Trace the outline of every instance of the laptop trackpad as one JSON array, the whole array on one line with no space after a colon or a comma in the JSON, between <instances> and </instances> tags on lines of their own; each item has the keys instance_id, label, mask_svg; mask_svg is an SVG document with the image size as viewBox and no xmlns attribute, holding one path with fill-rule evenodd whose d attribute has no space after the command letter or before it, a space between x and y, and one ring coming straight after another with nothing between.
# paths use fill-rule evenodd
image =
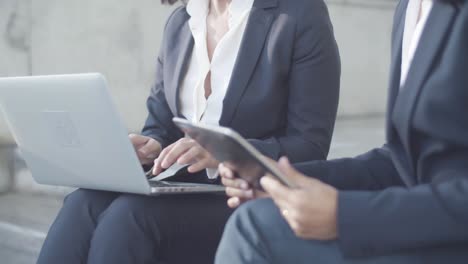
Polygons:
<instances>
[{"instance_id":1,"label":"laptop trackpad","mask_svg":"<svg viewBox=\"0 0 468 264\"><path fill-rule=\"evenodd\" d=\"M164 171L162 172L157 176L151 179L150 181L162 181L166 180L166 179L176 175L178 172L188 167L189 165L190 164L181 165L177 163L174 163L173 165Z\"/></svg>"}]
</instances>

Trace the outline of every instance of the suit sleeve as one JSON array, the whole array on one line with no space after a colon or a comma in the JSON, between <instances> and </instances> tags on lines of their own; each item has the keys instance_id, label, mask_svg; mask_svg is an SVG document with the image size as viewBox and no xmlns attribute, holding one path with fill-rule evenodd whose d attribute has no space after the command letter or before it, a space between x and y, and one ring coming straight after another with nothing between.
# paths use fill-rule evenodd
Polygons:
<instances>
[{"instance_id":1,"label":"suit sleeve","mask_svg":"<svg viewBox=\"0 0 468 264\"><path fill-rule=\"evenodd\" d=\"M171 44L166 42L168 41L164 36L160 53L157 59L156 69L155 82L151 90L150 95L147 100L148 117L142 130L142 135L151 137L158 141L162 146L164 148L181 138L183 135L181 131L173 124L172 119L174 116L166 100L164 81L164 65L165 49ZM177 8L168 19L165 30L166 31L172 17L181 10L181 8Z\"/></svg>"},{"instance_id":2,"label":"suit sleeve","mask_svg":"<svg viewBox=\"0 0 468 264\"><path fill-rule=\"evenodd\" d=\"M288 107L286 131L284 136L268 138L264 140L250 139L251 143L264 154L275 160L284 155L288 156L292 162L300 162L310 160L321 160L326 159L329 149L338 107L340 79L340 60L337 46L327 8L322 1L304 1L303 8L298 12L296 30L296 42L294 48L293 63L290 73Z\"/></svg>"},{"instance_id":3,"label":"suit sleeve","mask_svg":"<svg viewBox=\"0 0 468 264\"><path fill-rule=\"evenodd\" d=\"M325 161L315 161L300 163L294 165L301 173L318 179L325 183L331 185L340 190L381 190L391 186L401 186L403 184L393 163L386 145L380 148L377 148L354 158L347 158Z\"/></svg>"}]
</instances>

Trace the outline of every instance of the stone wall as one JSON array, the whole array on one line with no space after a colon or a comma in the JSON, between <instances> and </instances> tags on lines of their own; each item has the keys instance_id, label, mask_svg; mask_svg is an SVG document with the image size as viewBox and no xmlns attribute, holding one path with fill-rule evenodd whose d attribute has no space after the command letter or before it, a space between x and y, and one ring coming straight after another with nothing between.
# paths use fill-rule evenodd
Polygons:
<instances>
[{"instance_id":1,"label":"stone wall","mask_svg":"<svg viewBox=\"0 0 468 264\"><path fill-rule=\"evenodd\" d=\"M342 81L339 113L340 117L344 117L368 115L383 115L386 109L387 88L389 72L390 56L390 47L393 15L396 1L390 0L328 0L330 13L335 30L335 34L340 50L342 62Z\"/></svg>"},{"instance_id":2,"label":"stone wall","mask_svg":"<svg viewBox=\"0 0 468 264\"><path fill-rule=\"evenodd\" d=\"M30 38L30 27L31 23L29 9L30 4L29 0L0 0L0 77L4 76L31 75ZM0 146L2 145L11 143L12 138L0 113Z\"/></svg>"}]
</instances>

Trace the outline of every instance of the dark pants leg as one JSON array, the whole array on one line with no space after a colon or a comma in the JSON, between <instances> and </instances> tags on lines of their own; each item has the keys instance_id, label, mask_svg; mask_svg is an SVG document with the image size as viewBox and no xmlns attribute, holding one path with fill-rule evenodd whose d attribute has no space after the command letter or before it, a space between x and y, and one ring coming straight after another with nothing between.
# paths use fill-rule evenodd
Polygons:
<instances>
[{"instance_id":1,"label":"dark pants leg","mask_svg":"<svg viewBox=\"0 0 468 264\"><path fill-rule=\"evenodd\" d=\"M226 196L214 194L181 195L153 197L84 190L77 190L66 198L63 206L49 232L38 259L39 264L74 263L168 263L172 264L183 263L213 263L215 252L225 224L232 211L226 205Z\"/></svg>"},{"instance_id":2,"label":"dark pants leg","mask_svg":"<svg viewBox=\"0 0 468 264\"><path fill-rule=\"evenodd\" d=\"M274 204L270 199L260 199L244 205L235 212L228 222L216 255L216 263L221 264L282 264L286 263L303 264L317 263L350 264L431 264L449 263L457 264L468 263L468 256L467 245L460 245L442 248L435 248L420 250L385 256L379 256L364 258L347 258L343 256L336 241L327 242L302 240L296 237Z\"/></svg>"},{"instance_id":3,"label":"dark pants leg","mask_svg":"<svg viewBox=\"0 0 468 264\"><path fill-rule=\"evenodd\" d=\"M123 195L116 199L102 215L98 226L93 235L88 259L88 263L169 263L173 264L180 263L213 263L216 250L225 224L232 211L226 206L226 199L225 195L207 194L186 194L181 195L153 197L134 195Z\"/></svg>"},{"instance_id":4,"label":"dark pants leg","mask_svg":"<svg viewBox=\"0 0 468 264\"><path fill-rule=\"evenodd\" d=\"M37 264L44 264L68 263L72 264L86 263L88 256L91 238L98 223L98 218L119 194L115 193L98 191L84 190L80 189L72 193L65 198L63 206L51 227L44 243Z\"/></svg>"}]
</instances>

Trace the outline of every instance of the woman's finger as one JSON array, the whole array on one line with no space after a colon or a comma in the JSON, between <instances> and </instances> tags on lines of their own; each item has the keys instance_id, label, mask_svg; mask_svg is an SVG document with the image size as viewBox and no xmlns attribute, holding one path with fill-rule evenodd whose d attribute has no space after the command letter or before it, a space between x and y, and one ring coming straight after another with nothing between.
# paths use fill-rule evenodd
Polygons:
<instances>
[{"instance_id":1,"label":"woman's finger","mask_svg":"<svg viewBox=\"0 0 468 264\"><path fill-rule=\"evenodd\" d=\"M164 160L166 156L172 149L175 145L177 143L173 143L161 151L161 152L158 157L154 160L153 175L157 175L162 172L163 169L161 164L163 160Z\"/></svg>"},{"instance_id":2,"label":"woman's finger","mask_svg":"<svg viewBox=\"0 0 468 264\"><path fill-rule=\"evenodd\" d=\"M288 201L292 193L294 191L285 186L276 179L270 175L269 176L265 176L261 178L260 183L264 190L271 195L274 200Z\"/></svg>"},{"instance_id":3,"label":"woman's finger","mask_svg":"<svg viewBox=\"0 0 468 264\"><path fill-rule=\"evenodd\" d=\"M161 150L161 146L160 143L153 139L149 139L147 143L138 149L138 152L142 154L146 160L147 159L154 160L158 155Z\"/></svg>"},{"instance_id":4,"label":"woman's finger","mask_svg":"<svg viewBox=\"0 0 468 264\"><path fill-rule=\"evenodd\" d=\"M154 162L152 174L155 175L159 175L159 173L161 173L163 169L161 165L160 159L158 158L154 160Z\"/></svg>"},{"instance_id":5,"label":"woman's finger","mask_svg":"<svg viewBox=\"0 0 468 264\"><path fill-rule=\"evenodd\" d=\"M157 159L159 159L160 162L162 162L167 155L172 149L176 144L177 143L174 143L170 145L162 150Z\"/></svg>"},{"instance_id":6,"label":"woman's finger","mask_svg":"<svg viewBox=\"0 0 468 264\"><path fill-rule=\"evenodd\" d=\"M187 168L189 169L187 169L189 173L195 173L205 169L209 167L210 161L208 158L203 158L199 160L198 160L194 163Z\"/></svg>"},{"instance_id":7,"label":"woman's finger","mask_svg":"<svg viewBox=\"0 0 468 264\"><path fill-rule=\"evenodd\" d=\"M221 176L221 177L225 178L232 179L234 178L234 174L233 171L226 166L222 163L218 166L218 170Z\"/></svg>"},{"instance_id":8,"label":"woman's finger","mask_svg":"<svg viewBox=\"0 0 468 264\"><path fill-rule=\"evenodd\" d=\"M196 162L202 155L201 155L203 152L201 148L196 146L194 147L193 147L186 152L177 159L177 163L182 164L191 164Z\"/></svg>"},{"instance_id":9,"label":"woman's finger","mask_svg":"<svg viewBox=\"0 0 468 264\"><path fill-rule=\"evenodd\" d=\"M193 141L183 140L179 140L165 156L163 160L161 162L161 166L166 169L173 165L179 157L187 151L193 146L195 145Z\"/></svg>"},{"instance_id":10,"label":"woman's finger","mask_svg":"<svg viewBox=\"0 0 468 264\"><path fill-rule=\"evenodd\" d=\"M290 208L294 205L291 202L292 198L294 194L294 191L281 184L278 180L275 179L271 176L264 176L261 180L261 184L264 189L271 197L275 203L280 209Z\"/></svg>"},{"instance_id":11,"label":"woman's finger","mask_svg":"<svg viewBox=\"0 0 468 264\"><path fill-rule=\"evenodd\" d=\"M141 164L145 165L149 165L153 163L154 161L154 159L146 158L139 158Z\"/></svg>"},{"instance_id":12,"label":"woman's finger","mask_svg":"<svg viewBox=\"0 0 468 264\"><path fill-rule=\"evenodd\" d=\"M230 197L237 197L243 199L253 199L254 197L254 192L252 189L248 190L236 189L238 188L227 187L225 193Z\"/></svg>"},{"instance_id":13,"label":"woman's finger","mask_svg":"<svg viewBox=\"0 0 468 264\"><path fill-rule=\"evenodd\" d=\"M238 197L233 197L228 199L227 203L229 207L234 209L235 208L236 208L241 205L244 201L242 200Z\"/></svg>"},{"instance_id":14,"label":"woman's finger","mask_svg":"<svg viewBox=\"0 0 468 264\"><path fill-rule=\"evenodd\" d=\"M224 186L229 187L236 188L244 190L248 190L249 188L249 184L244 180L239 178L235 179L226 178L222 178L221 180Z\"/></svg>"},{"instance_id":15,"label":"woman's finger","mask_svg":"<svg viewBox=\"0 0 468 264\"><path fill-rule=\"evenodd\" d=\"M254 192L254 196L257 198L270 198L271 196L267 193L266 192L255 189Z\"/></svg>"}]
</instances>

